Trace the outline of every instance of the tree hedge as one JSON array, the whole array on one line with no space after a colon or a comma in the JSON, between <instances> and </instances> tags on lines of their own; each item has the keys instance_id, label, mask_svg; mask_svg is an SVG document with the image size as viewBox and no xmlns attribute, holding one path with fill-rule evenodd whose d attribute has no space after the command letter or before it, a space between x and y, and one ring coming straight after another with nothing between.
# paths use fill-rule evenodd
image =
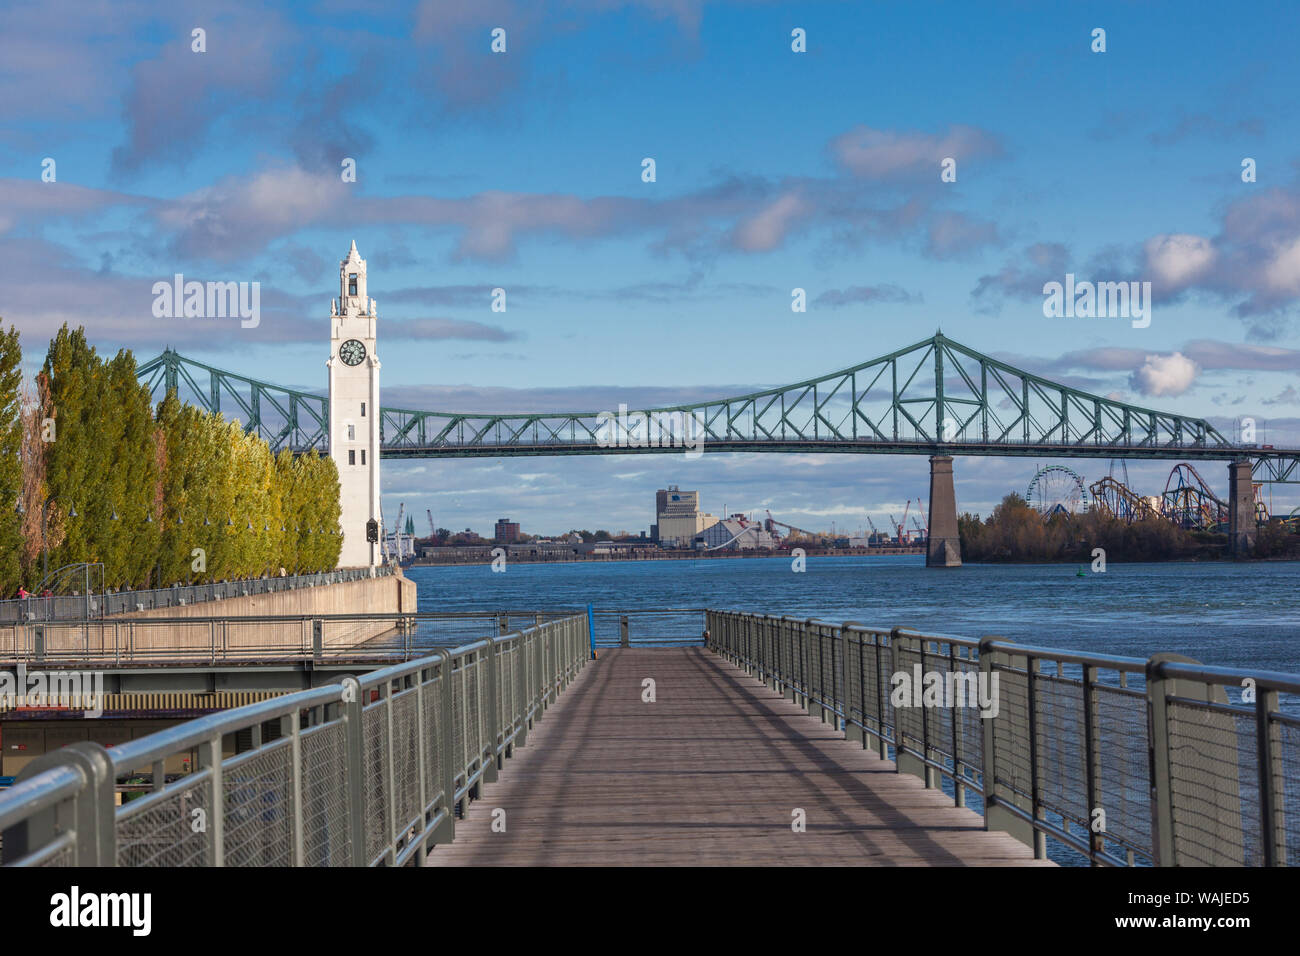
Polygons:
<instances>
[{"instance_id":1,"label":"tree hedge","mask_svg":"<svg viewBox=\"0 0 1300 956\"><path fill-rule=\"evenodd\" d=\"M106 362L87 341L83 330L63 326L52 341L36 381L36 398L24 398L18 332L0 330L0 487L6 506L0 509L0 593L11 597L21 585L33 590L41 584L46 549L50 570L81 562L102 562L107 588L162 586L334 569L340 552L338 473L333 461L313 452L296 458L287 450L274 457L265 441L244 432L239 423L182 403L171 392L153 409L148 389L138 381L135 357L125 349Z\"/></svg>"}]
</instances>

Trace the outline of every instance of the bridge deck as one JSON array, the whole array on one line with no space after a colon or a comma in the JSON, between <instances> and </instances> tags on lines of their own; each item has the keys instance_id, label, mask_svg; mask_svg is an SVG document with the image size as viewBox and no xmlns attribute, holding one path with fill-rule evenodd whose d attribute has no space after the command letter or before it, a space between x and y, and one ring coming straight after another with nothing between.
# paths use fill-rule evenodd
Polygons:
<instances>
[{"instance_id":1,"label":"bridge deck","mask_svg":"<svg viewBox=\"0 0 1300 956\"><path fill-rule=\"evenodd\" d=\"M455 841L430 853L427 865L1021 865L1037 863L1028 848L1006 834L983 831L981 818L880 759L705 649L633 649L602 651L532 731L527 743L457 825ZM491 833L493 808L506 810L506 833ZM657 702L642 703L641 681L655 679ZM806 810L807 832L792 832L792 809Z\"/></svg>"}]
</instances>

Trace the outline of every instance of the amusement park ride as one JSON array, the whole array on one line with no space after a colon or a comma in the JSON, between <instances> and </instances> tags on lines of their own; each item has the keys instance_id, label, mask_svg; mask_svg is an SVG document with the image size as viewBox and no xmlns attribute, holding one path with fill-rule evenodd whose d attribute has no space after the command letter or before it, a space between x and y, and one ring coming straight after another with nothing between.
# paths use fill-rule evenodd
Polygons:
<instances>
[{"instance_id":1,"label":"amusement park ride","mask_svg":"<svg viewBox=\"0 0 1300 956\"><path fill-rule=\"evenodd\" d=\"M1096 509L1128 523L1149 519L1166 519L1187 530L1226 531L1229 523L1229 504L1215 494L1191 462L1179 462L1171 469L1162 494L1143 496L1130 489L1126 463L1112 462L1111 473L1085 487L1083 478L1069 467L1055 464L1038 469L1028 485L1025 496L1027 502L1047 518L1055 514L1074 514ZM1273 519L1261 492L1263 484L1256 482L1254 486L1256 520L1262 523ZM1300 525L1300 507L1279 520L1287 524Z\"/></svg>"}]
</instances>

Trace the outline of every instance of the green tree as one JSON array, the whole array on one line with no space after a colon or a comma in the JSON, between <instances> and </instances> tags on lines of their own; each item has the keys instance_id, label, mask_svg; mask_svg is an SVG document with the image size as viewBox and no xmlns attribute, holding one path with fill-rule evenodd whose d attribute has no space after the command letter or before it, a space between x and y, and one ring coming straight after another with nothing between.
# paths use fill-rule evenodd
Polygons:
<instances>
[{"instance_id":1,"label":"green tree","mask_svg":"<svg viewBox=\"0 0 1300 956\"><path fill-rule=\"evenodd\" d=\"M102 364L80 328L71 332L65 324L52 340L41 372L49 385L41 417L55 420L55 440L46 445L48 503L42 505L50 569L78 561L100 561L103 542L98 523L78 520L87 501L103 500L108 437L103 432L101 401ZM117 569L106 568L108 584L126 583L113 576Z\"/></svg>"},{"instance_id":2,"label":"green tree","mask_svg":"<svg viewBox=\"0 0 1300 956\"><path fill-rule=\"evenodd\" d=\"M0 329L0 597L14 596L24 576L20 559L23 544L22 518L17 509L23 486L23 471L22 454L24 423L20 340L17 329L12 327L6 332Z\"/></svg>"}]
</instances>

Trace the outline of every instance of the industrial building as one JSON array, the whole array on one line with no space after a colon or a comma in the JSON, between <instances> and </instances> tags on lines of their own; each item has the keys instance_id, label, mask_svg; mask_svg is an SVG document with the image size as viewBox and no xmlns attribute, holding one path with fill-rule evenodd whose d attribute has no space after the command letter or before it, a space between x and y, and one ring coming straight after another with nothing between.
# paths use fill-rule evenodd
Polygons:
<instances>
[{"instance_id":1,"label":"industrial building","mask_svg":"<svg viewBox=\"0 0 1300 956\"><path fill-rule=\"evenodd\" d=\"M765 529L761 523L750 521L744 514L735 514L711 525L695 536L693 546L701 550L733 550L772 549L776 547L778 542L774 535Z\"/></svg>"},{"instance_id":2,"label":"industrial building","mask_svg":"<svg viewBox=\"0 0 1300 956\"><path fill-rule=\"evenodd\" d=\"M655 538L662 547L692 547L696 536L719 521L714 515L699 512L699 497L697 491L681 491L677 485L671 485L666 489L656 491L656 515Z\"/></svg>"}]
</instances>

